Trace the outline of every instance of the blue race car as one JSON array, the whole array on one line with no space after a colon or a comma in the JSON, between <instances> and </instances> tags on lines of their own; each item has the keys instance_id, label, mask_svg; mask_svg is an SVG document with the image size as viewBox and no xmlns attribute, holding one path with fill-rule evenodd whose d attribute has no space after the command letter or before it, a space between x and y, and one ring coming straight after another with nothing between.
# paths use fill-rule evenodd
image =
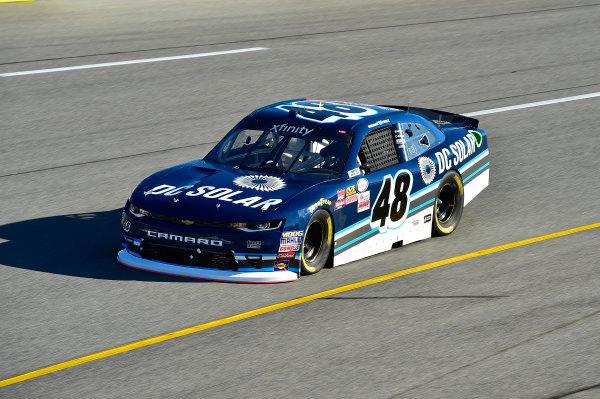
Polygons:
<instances>
[{"instance_id":1,"label":"blue race car","mask_svg":"<svg viewBox=\"0 0 600 399\"><path fill-rule=\"evenodd\" d=\"M129 267L166 274L219 281L265 283L294 281L303 275L316 273L326 265L337 266L436 235L446 235L455 230L465 206L489 184L489 155L486 134L480 130L476 119L436 110L398 106L377 106L340 102L326 102L300 99L277 103L258 109L239 122L203 159L165 169L146 178L134 191L125 206L122 218L123 249L118 253L118 261Z\"/></svg>"}]
</instances>

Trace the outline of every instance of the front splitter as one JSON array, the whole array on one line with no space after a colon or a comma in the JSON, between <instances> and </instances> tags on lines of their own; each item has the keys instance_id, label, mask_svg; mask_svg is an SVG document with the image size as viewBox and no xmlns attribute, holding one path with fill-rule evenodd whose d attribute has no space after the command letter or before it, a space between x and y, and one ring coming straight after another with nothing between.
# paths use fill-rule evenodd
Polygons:
<instances>
[{"instance_id":1,"label":"front splitter","mask_svg":"<svg viewBox=\"0 0 600 399\"><path fill-rule=\"evenodd\" d=\"M275 283L295 281L299 278L299 274L289 271L242 272L234 271L229 271L197 267L190 267L137 257L129 253L126 249L122 249L118 254L117 259L119 263L132 268L163 274L207 280L228 282L251 283Z\"/></svg>"}]
</instances>

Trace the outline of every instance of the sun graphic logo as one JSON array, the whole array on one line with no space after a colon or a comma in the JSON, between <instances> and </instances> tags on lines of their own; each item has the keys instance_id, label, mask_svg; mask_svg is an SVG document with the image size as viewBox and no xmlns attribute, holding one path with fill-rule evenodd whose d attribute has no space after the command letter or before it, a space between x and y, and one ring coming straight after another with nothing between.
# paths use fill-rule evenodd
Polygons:
<instances>
[{"instance_id":1,"label":"sun graphic logo","mask_svg":"<svg viewBox=\"0 0 600 399\"><path fill-rule=\"evenodd\" d=\"M241 176L234 179L233 183L241 187L247 188L254 189L258 191L266 191L268 192L280 190L286 186L286 184L284 180L278 177L271 176L257 175L249 175L247 176Z\"/></svg>"},{"instance_id":2,"label":"sun graphic logo","mask_svg":"<svg viewBox=\"0 0 600 399\"><path fill-rule=\"evenodd\" d=\"M434 179L436 174L436 167L434 162L430 158L426 157L420 157L418 161L421 173L422 179L426 185L430 184Z\"/></svg>"}]
</instances>

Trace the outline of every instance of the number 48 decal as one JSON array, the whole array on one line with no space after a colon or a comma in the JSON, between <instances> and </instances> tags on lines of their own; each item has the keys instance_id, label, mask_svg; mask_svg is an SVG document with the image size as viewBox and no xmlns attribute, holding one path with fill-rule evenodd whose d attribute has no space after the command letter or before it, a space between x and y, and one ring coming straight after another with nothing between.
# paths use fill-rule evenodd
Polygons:
<instances>
[{"instance_id":1,"label":"number 48 decal","mask_svg":"<svg viewBox=\"0 0 600 399\"><path fill-rule=\"evenodd\" d=\"M386 175L379 193L372 209L370 225L371 223L372 228L378 227L381 234L385 233L388 228L395 229L402 225L406 218L410 202L410 193L412 186L412 175L408 170L404 169L397 172L393 179L391 175Z\"/></svg>"}]
</instances>

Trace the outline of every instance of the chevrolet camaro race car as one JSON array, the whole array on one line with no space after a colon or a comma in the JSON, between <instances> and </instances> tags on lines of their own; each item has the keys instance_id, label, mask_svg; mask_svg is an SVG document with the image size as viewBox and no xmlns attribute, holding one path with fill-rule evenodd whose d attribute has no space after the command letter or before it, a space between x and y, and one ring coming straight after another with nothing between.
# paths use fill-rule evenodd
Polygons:
<instances>
[{"instance_id":1,"label":"chevrolet camaro race car","mask_svg":"<svg viewBox=\"0 0 600 399\"><path fill-rule=\"evenodd\" d=\"M443 111L399 106L378 106L339 102L310 101L301 99L276 103L256 110L241 121L202 159L159 171L141 182L125 205L122 218L123 249L118 253L118 261L125 266L165 274L220 281L264 283L293 281L303 275L316 273L326 265L337 266L436 235L446 235L455 230L465 206L489 184L489 157L486 134L480 130L476 119Z\"/></svg>"}]
</instances>

